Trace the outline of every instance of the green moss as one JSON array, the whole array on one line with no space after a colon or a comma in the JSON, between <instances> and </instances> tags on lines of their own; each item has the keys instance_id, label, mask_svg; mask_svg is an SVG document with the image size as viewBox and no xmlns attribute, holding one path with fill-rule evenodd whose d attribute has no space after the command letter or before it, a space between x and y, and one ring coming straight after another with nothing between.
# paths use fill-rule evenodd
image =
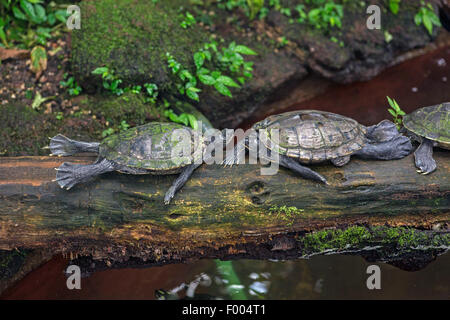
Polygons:
<instances>
[{"instance_id":1,"label":"green moss","mask_svg":"<svg viewBox=\"0 0 450 320\"><path fill-rule=\"evenodd\" d=\"M167 1L159 1L155 4L151 1L134 1L131 6L129 0L100 0L98 1L81 1L81 7L83 20L81 29L72 31L72 68L74 73L84 86L91 87L101 87L101 82L90 73L97 67L106 66L114 70L116 75L127 84L142 84L148 82L155 82L161 90L168 89L169 78L171 74L167 67L165 53L170 51L182 65L193 65L193 54L207 39L206 35L196 24L184 30L180 25L182 18L179 9L187 3L181 0Z\"/></svg>"},{"instance_id":2,"label":"green moss","mask_svg":"<svg viewBox=\"0 0 450 320\"><path fill-rule=\"evenodd\" d=\"M100 130L100 125L87 115L78 118L70 117L66 117L61 120L56 119L55 114L46 114L33 110L30 106L16 105L2 105L0 108L0 121L2 125L0 129L0 155L9 156L32 155L48 155L48 150L41 149L48 144L48 138L60 133L82 140L92 140L96 139Z\"/></svg>"},{"instance_id":3,"label":"green moss","mask_svg":"<svg viewBox=\"0 0 450 320\"><path fill-rule=\"evenodd\" d=\"M269 209L269 215L273 215L277 218L281 219L281 220L286 222L288 226L292 225L294 222L296 217L301 216L303 215L304 211L303 209L300 209L296 207L290 206L292 207L282 206L280 207L275 205L270 208Z\"/></svg>"},{"instance_id":4,"label":"green moss","mask_svg":"<svg viewBox=\"0 0 450 320\"><path fill-rule=\"evenodd\" d=\"M162 121L166 120L162 113L160 108L158 108L153 104L146 102L144 94L136 94L131 92L127 92L120 96L104 94L104 95L89 96L87 100L80 105L83 109L91 111L101 122L108 122L108 126L117 127L122 121L126 121L130 126L140 125L154 120Z\"/></svg>"},{"instance_id":5,"label":"green moss","mask_svg":"<svg viewBox=\"0 0 450 320\"><path fill-rule=\"evenodd\" d=\"M441 234L403 227L393 228L395 227L378 227L368 228L360 226L355 226L345 229L332 229L309 233L297 238L301 245L304 254L320 253L329 250L361 249L367 246L379 246L390 247L394 250L406 250L421 247L448 248L450 245L450 234Z\"/></svg>"}]
</instances>

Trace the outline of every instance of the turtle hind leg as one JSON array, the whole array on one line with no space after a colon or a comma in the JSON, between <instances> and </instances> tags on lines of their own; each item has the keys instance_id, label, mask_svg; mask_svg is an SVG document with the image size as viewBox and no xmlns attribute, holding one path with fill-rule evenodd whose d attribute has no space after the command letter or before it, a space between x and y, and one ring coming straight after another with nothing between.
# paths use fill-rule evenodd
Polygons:
<instances>
[{"instance_id":1,"label":"turtle hind leg","mask_svg":"<svg viewBox=\"0 0 450 320\"><path fill-rule=\"evenodd\" d=\"M433 142L430 140L424 138L420 145L414 153L415 159L415 164L418 169L417 172L424 174L428 174L434 171L437 166L435 161L432 156L433 154Z\"/></svg>"},{"instance_id":2,"label":"turtle hind leg","mask_svg":"<svg viewBox=\"0 0 450 320\"><path fill-rule=\"evenodd\" d=\"M56 178L55 180L61 188L70 189L77 184L91 180L94 177L100 174L116 170L116 165L112 162L103 158L102 160L90 165L83 165L68 163L63 163L57 170Z\"/></svg>"},{"instance_id":3,"label":"turtle hind leg","mask_svg":"<svg viewBox=\"0 0 450 320\"><path fill-rule=\"evenodd\" d=\"M188 180L191 176L195 169L196 169L201 165L199 164L193 164L186 166L183 170L179 175L172 185L165 194L164 201L165 204L169 204L171 200L175 195L177 191L181 189L182 187Z\"/></svg>"},{"instance_id":4,"label":"turtle hind leg","mask_svg":"<svg viewBox=\"0 0 450 320\"><path fill-rule=\"evenodd\" d=\"M51 155L62 156L69 156L77 153L86 152L91 152L98 153L99 143L92 143L76 141L68 138L63 135L59 134L52 138L50 142L49 148L51 151Z\"/></svg>"},{"instance_id":5,"label":"turtle hind leg","mask_svg":"<svg viewBox=\"0 0 450 320\"><path fill-rule=\"evenodd\" d=\"M294 159L286 156L280 155L280 160L279 164L284 167L288 168L296 172L304 178L324 183L324 184L328 184L328 183L325 177L324 177L318 173L308 168L303 166L300 164Z\"/></svg>"},{"instance_id":6,"label":"turtle hind leg","mask_svg":"<svg viewBox=\"0 0 450 320\"><path fill-rule=\"evenodd\" d=\"M350 160L350 156L342 156L344 157L340 157L332 159L331 161L333 164L334 165L338 167L341 167L348 163Z\"/></svg>"}]
</instances>

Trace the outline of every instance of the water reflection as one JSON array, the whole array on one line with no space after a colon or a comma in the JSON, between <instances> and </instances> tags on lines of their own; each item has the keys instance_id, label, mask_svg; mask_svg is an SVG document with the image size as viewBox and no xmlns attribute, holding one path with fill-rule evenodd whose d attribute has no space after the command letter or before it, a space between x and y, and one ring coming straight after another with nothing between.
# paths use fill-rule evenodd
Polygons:
<instances>
[{"instance_id":1,"label":"water reflection","mask_svg":"<svg viewBox=\"0 0 450 320\"><path fill-rule=\"evenodd\" d=\"M10 299L196 299L362 299L450 299L450 273L448 272L450 263L450 253L446 253L420 271L414 272L406 272L389 265L380 263L381 273L381 290L368 290L366 286L367 275L366 268L372 264L357 256L316 256L308 260L278 261L239 260L225 263L226 273L218 260L203 260L190 264L180 264L142 269L109 270L95 273L90 277L82 279L82 289L78 291L70 291L65 286L65 278L63 274L67 261L61 258L55 259L40 268L26 277L17 285L4 294L3 298Z\"/></svg>"}]
</instances>

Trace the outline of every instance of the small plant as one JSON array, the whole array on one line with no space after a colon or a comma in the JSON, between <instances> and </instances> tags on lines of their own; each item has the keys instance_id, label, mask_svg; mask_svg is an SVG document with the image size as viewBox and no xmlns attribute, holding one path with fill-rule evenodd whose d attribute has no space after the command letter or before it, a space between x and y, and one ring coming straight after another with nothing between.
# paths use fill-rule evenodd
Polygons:
<instances>
[{"instance_id":1,"label":"small plant","mask_svg":"<svg viewBox=\"0 0 450 320\"><path fill-rule=\"evenodd\" d=\"M297 11L298 15L297 22L299 23L303 23L307 20L308 16L308 15L305 10L305 6L304 4L300 4L296 6L295 9Z\"/></svg>"},{"instance_id":2,"label":"small plant","mask_svg":"<svg viewBox=\"0 0 450 320\"><path fill-rule=\"evenodd\" d=\"M156 84L152 83L147 83L143 85L146 90L147 96L145 100L147 101L145 102L155 103L157 99L158 95L158 88Z\"/></svg>"},{"instance_id":3,"label":"small plant","mask_svg":"<svg viewBox=\"0 0 450 320\"><path fill-rule=\"evenodd\" d=\"M394 123L396 124L398 129L401 129L402 123L402 118L405 114L406 113L402 110L401 109L396 101L387 96L387 99L389 104L391 108L388 108L388 112L393 116Z\"/></svg>"},{"instance_id":4,"label":"small plant","mask_svg":"<svg viewBox=\"0 0 450 320\"><path fill-rule=\"evenodd\" d=\"M168 65L174 75L177 75L182 82L182 84L177 84L178 91L182 94L187 96L193 100L199 101L198 93L202 90L196 87L197 83L197 79L187 69L183 68L181 64L177 62L173 56L168 52L166 54Z\"/></svg>"},{"instance_id":5,"label":"small plant","mask_svg":"<svg viewBox=\"0 0 450 320\"><path fill-rule=\"evenodd\" d=\"M389 8L390 10L393 14L397 14L399 11L400 4L401 0L389 0Z\"/></svg>"},{"instance_id":6,"label":"small plant","mask_svg":"<svg viewBox=\"0 0 450 320\"><path fill-rule=\"evenodd\" d=\"M194 16L191 13L187 12L186 12L184 16L182 14L181 16L183 19L180 25L183 29L186 29L192 25L196 24L196 20Z\"/></svg>"},{"instance_id":7,"label":"small plant","mask_svg":"<svg viewBox=\"0 0 450 320\"><path fill-rule=\"evenodd\" d=\"M424 1L421 1L421 5L422 5L418 12L415 16L415 22L418 27L421 24L423 24L425 28L426 28L430 35L432 35L433 29L433 25L440 27L441 25L439 18L435 13L431 4L429 3L425 5Z\"/></svg>"},{"instance_id":8,"label":"small plant","mask_svg":"<svg viewBox=\"0 0 450 320\"><path fill-rule=\"evenodd\" d=\"M103 80L103 87L107 90L119 96L123 94L124 90L121 88L119 88L119 86L122 82L123 81L116 76L115 77L113 70L109 70L109 68L107 67L99 67L92 71L92 74L99 75L101 75Z\"/></svg>"},{"instance_id":9,"label":"small plant","mask_svg":"<svg viewBox=\"0 0 450 320\"><path fill-rule=\"evenodd\" d=\"M279 38L278 41L277 47L282 48L286 46L289 42L289 40L287 40L285 36L283 36Z\"/></svg>"},{"instance_id":10,"label":"small plant","mask_svg":"<svg viewBox=\"0 0 450 320\"><path fill-rule=\"evenodd\" d=\"M52 33L65 24L67 16L65 8L52 2L48 3L37 0L0 0L0 47L10 47L31 48L38 44L42 45L46 45L47 39L52 38Z\"/></svg>"},{"instance_id":11,"label":"small plant","mask_svg":"<svg viewBox=\"0 0 450 320\"><path fill-rule=\"evenodd\" d=\"M183 124L186 126L192 127L195 131L198 127L197 118L193 115L188 113L183 113L179 115L178 115L171 109L167 109L169 110L165 110L164 115L168 118L173 122Z\"/></svg>"},{"instance_id":12,"label":"small plant","mask_svg":"<svg viewBox=\"0 0 450 320\"><path fill-rule=\"evenodd\" d=\"M191 100L199 101L198 93L202 90L196 86L200 83L212 86L220 93L225 96L232 97L229 87L234 87L239 88L240 86L236 81L229 76L225 75L223 71L228 71L237 76L237 80L243 85L247 79L252 78L253 63L245 61L242 55L257 55L254 51L247 47L242 45L237 45L233 41L227 48L223 48L219 51L217 42L205 43L203 48L193 54L196 70L195 75L185 68L167 51L166 56L169 69L182 81L177 84L178 91L182 94L188 96ZM219 69L212 70L206 67L207 62L214 66L218 66Z\"/></svg>"},{"instance_id":13,"label":"small plant","mask_svg":"<svg viewBox=\"0 0 450 320\"><path fill-rule=\"evenodd\" d=\"M253 20L264 6L264 0L247 0L247 4L249 8L250 14L249 16L251 20Z\"/></svg>"},{"instance_id":14,"label":"small plant","mask_svg":"<svg viewBox=\"0 0 450 320\"><path fill-rule=\"evenodd\" d=\"M124 131L128 129L129 129L130 125L125 121L127 120L123 120L119 125L119 129L120 131Z\"/></svg>"},{"instance_id":15,"label":"small plant","mask_svg":"<svg viewBox=\"0 0 450 320\"><path fill-rule=\"evenodd\" d=\"M112 128L109 128L105 129L102 133L102 137L104 138L113 134L114 134L115 130Z\"/></svg>"},{"instance_id":16,"label":"small plant","mask_svg":"<svg viewBox=\"0 0 450 320\"><path fill-rule=\"evenodd\" d=\"M310 10L308 14L308 21L318 29L327 29L328 26L342 28L343 9L343 5L337 4L332 1L328 1L325 5Z\"/></svg>"},{"instance_id":17,"label":"small plant","mask_svg":"<svg viewBox=\"0 0 450 320\"><path fill-rule=\"evenodd\" d=\"M55 99L55 96L42 97L42 95L37 91L35 95L34 99L31 106L33 108L31 109L39 110L41 105L45 102L49 100L51 100Z\"/></svg>"},{"instance_id":18,"label":"small plant","mask_svg":"<svg viewBox=\"0 0 450 320\"><path fill-rule=\"evenodd\" d=\"M65 81L60 81L60 85L65 88L67 88L69 95L73 96L77 96L78 95L82 92L82 88L78 85L73 76L68 77L68 73L64 73L63 77Z\"/></svg>"}]
</instances>

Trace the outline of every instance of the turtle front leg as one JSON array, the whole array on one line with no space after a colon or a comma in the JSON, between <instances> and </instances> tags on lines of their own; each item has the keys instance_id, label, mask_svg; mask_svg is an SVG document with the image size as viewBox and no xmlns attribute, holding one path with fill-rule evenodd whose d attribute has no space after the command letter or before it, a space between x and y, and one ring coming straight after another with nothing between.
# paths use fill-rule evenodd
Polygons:
<instances>
[{"instance_id":1,"label":"turtle front leg","mask_svg":"<svg viewBox=\"0 0 450 320\"><path fill-rule=\"evenodd\" d=\"M425 175L435 171L437 166L435 161L433 158L433 143L430 139L423 138L422 142L414 153L415 159L415 164L418 169L417 172Z\"/></svg>"},{"instance_id":2,"label":"turtle front leg","mask_svg":"<svg viewBox=\"0 0 450 320\"><path fill-rule=\"evenodd\" d=\"M361 149L354 154L364 159L387 160L401 159L407 156L412 152L413 148L410 139L399 134L393 139L388 141L376 143L368 143Z\"/></svg>"},{"instance_id":3,"label":"turtle front leg","mask_svg":"<svg viewBox=\"0 0 450 320\"><path fill-rule=\"evenodd\" d=\"M114 162L104 159L99 159L96 163L89 165L83 165L68 163L64 163L58 168L56 168L57 172L55 181L59 184L60 187L68 190L72 188L76 184L88 181L94 177L100 174L116 170L117 166Z\"/></svg>"},{"instance_id":4,"label":"turtle front leg","mask_svg":"<svg viewBox=\"0 0 450 320\"><path fill-rule=\"evenodd\" d=\"M171 200L175 195L177 191L181 189L184 184L188 181L192 174L201 164L192 164L187 166L183 169L183 170L179 175L172 185L165 194L164 201L165 204L169 204Z\"/></svg>"},{"instance_id":5,"label":"turtle front leg","mask_svg":"<svg viewBox=\"0 0 450 320\"><path fill-rule=\"evenodd\" d=\"M51 155L60 156L70 156L77 153L88 152L98 153L99 149L99 143L94 143L84 142L72 140L63 135L59 134L51 139L50 144L47 148L51 150Z\"/></svg>"},{"instance_id":6,"label":"turtle front leg","mask_svg":"<svg viewBox=\"0 0 450 320\"><path fill-rule=\"evenodd\" d=\"M304 178L324 183L324 184L328 184L328 183L325 177L324 177L318 173L300 164L294 159L286 156L280 155L279 158L280 156L279 164L282 166L290 169L297 173Z\"/></svg>"}]
</instances>

